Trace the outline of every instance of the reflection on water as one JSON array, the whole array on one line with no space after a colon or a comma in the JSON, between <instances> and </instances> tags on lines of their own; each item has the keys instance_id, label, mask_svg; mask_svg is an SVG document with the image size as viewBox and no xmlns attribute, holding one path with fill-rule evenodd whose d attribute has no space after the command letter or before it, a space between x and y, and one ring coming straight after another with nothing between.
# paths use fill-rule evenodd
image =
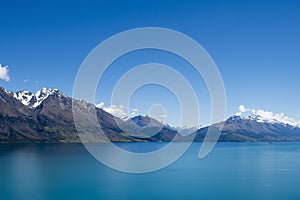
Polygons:
<instances>
[{"instance_id":1,"label":"reflection on water","mask_svg":"<svg viewBox=\"0 0 300 200\"><path fill-rule=\"evenodd\" d=\"M219 143L210 155L203 160L199 160L197 156L201 143L195 143L184 156L172 165L162 170L153 173L143 174L128 174L115 171L104 166L87 153L83 146L79 144L41 144L37 145L21 144L0 144L0 199L40 199L44 200L51 199L273 199L300 199L300 151L300 143L275 143L271 144L261 143ZM118 145L128 150L144 152L154 150L165 145L161 143L125 143Z\"/></svg>"}]
</instances>

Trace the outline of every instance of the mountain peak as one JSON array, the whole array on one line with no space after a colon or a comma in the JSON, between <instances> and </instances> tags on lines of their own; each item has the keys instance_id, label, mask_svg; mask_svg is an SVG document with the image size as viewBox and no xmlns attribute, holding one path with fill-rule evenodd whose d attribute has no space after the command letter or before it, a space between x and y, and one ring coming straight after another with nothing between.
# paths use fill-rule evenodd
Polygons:
<instances>
[{"instance_id":1,"label":"mountain peak","mask_svg":"<svg viewBox=\"0 0 300 200\"><path fill-rule=\"evenodd\" d=\"M240 116L236 115L230 117L225 121L229 122L238 121L242 119Z\"/></svg>"},{"instance_id":2,"label":"mountain peak","mask_svg":"<svg viewBox=\"0 0 300 200\"><path fill-rule=\"evenodd\" d=\"M138 116L134 116L128 120L134 123L139 126L144 127L144 126L148 126L152 125L151 126L155 125L158 126L162 126L162 124L155 119L147 115L146 116L140 115L136 115Z\"/></svg>"},{"instance_id":3,"label":"mountain peak","mask_svg":"<svg viewBox=\"0 0 300 200\"><path fill-rule=\"evenodd\" d=\"M22 90L17 92L12 95L23 104L31 108L35 108L37 107L46 99L51 95L56 94L60 96L63 95L58 89L51 89L43 87L40 91L39 89L34 95L32 92L26 90Z\"/></svg>"}]
</instances>

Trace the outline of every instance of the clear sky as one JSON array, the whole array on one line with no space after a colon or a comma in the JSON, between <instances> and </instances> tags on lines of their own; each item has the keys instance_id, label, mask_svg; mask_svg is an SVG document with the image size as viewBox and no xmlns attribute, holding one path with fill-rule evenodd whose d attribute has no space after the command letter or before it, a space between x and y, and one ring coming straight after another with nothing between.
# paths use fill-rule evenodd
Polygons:
<instances>
[{"instance_id":1,"label":"clear sky","mask_svg":"<svg viewBox=\"0 0 300 200\"><path fill-rule=\"evenodd\" d=\"M82 61L96 45L110 36L128 29L151 26L165 27L179 31L193 38L201 44L215 61L223 77L227 95L227 114L231 115L237 112L237 108L241 104L251 108L269 110L277 113L282 112L300 121L300 81L299 77L300 67L300 1L215 1L211 0L203 1L92 1L22 1L0 0L1 12L0 25L0 63L4 66L8 66L10 81L0 80L0 85L12 91L25 90L35 91L43 87L58 88L71 97L74 79ZM109 95L114 82L131 67L148 62L157 62L170 65L185 74L195 87L200 102L201 124L207 124L209 116L209 97L202 80L194 74L192 70L185 70L186 63L170 55L155 51L144 51L118 60L104 78L102 85L100 83L96 101L110 105ZM132 98L131 109L138 108L140 114L147 114L150 105L157 103L163 104L168 111L168 122L175 126L178 122L176 109L178 105L173 96L163 89L156 86L149 86L136 92Z\"/></svg>"}]
</instances>

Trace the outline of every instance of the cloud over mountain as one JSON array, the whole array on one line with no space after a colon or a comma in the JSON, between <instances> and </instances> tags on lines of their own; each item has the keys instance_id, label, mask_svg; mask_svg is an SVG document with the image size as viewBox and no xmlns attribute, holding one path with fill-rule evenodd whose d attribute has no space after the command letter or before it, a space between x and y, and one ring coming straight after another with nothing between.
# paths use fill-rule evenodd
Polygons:
<instances>
[{"instance_id":1,"label":"cloud over mountain","mask_svg":"<svg viewBox=\"0 0 300 200\"><path fill-rule=\"evenodd\" d=\"M98 108L100 108L109 113L113 115L122 119L126 119L131 117L129 116L136 116L139 112L140 111L136 108L132 109L129 115L128 109L125 106L121 105L115 105L105 106L104 102L101 102L95 106Z\"/></svg>"},{"instance_id":2,"label":"cloud over mountain","mask_svg":"<svg viewBox=\"0 0 300 200\"><path fill-rule=\"evenodd\" d=\"M259 117L259 120L263 121L274 122L278 122L291 125L294 126L300 126L300 122L291 117L286 116L284 113L275 113L261 109L256 110L256 109L247 108L243 105L240 105L239 108L239 112L236 113L237 116L244 116L249 117L254 116Z\"/></svg>"}]
</instances>

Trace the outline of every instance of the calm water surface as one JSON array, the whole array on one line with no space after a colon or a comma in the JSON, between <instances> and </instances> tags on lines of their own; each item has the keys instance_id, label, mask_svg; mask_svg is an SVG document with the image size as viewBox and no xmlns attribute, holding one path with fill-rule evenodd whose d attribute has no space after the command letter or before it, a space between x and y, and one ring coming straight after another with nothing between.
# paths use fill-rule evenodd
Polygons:
<instances>
[{"instance_id":1,"label":"calm water surface","mask_svg":"<svg viewBox=\"0 0 300 200\"><path fill-rule=\"evenodd\" d=\"M300 143L276 143L272 144L260 143L219 143L210 155L203 160L199 160L197 156L201 143L194 143L184 156L172 165L162 170L146 174L128 174L115 171L104 166L96 160L79 144L41 144L37 145L21 144L0 144L0 199L6 200L17 199L39 199L43 200L70 199L99 199L103 200L110 199L130 200L159 199L246 199L300 199ZM125 143L119 145L125 148L143 152L158 148L164 144L158 143Z\"/></svg>"}]
</instances>

